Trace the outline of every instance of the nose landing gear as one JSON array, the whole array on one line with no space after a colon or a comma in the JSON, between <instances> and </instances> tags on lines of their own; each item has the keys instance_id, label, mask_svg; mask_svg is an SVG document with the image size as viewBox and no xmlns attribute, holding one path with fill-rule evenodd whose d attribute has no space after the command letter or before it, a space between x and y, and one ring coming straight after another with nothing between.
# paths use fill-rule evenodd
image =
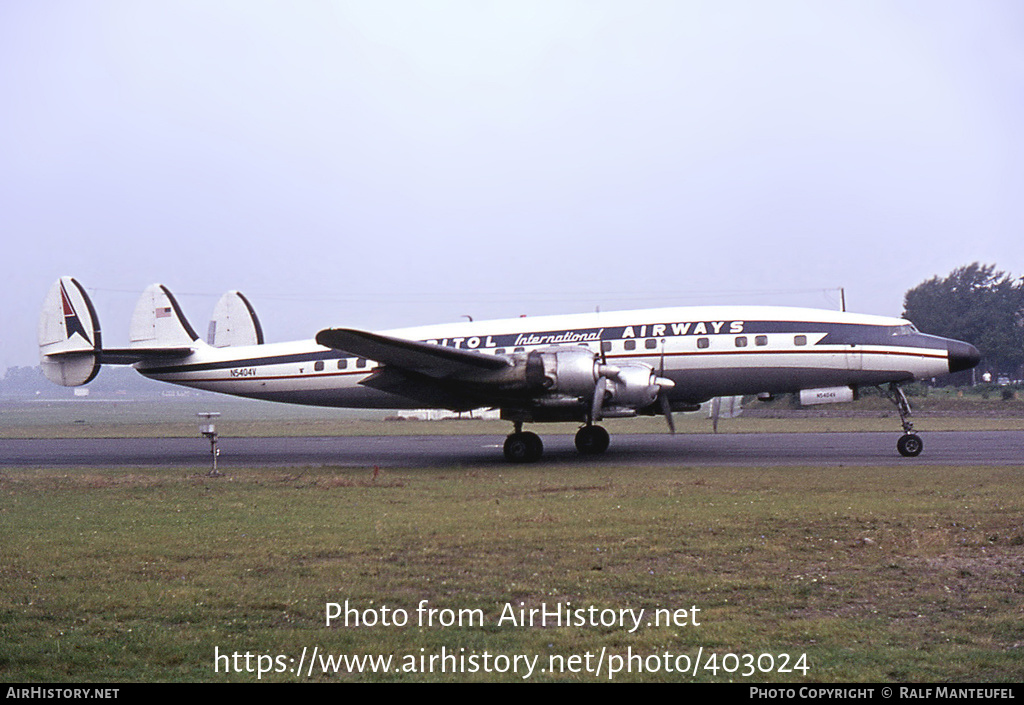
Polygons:
<instances>
[{"instance_id":1,"label":"nose landing gear","mask_svg":"<svg viewBox=\"0 0 1024 705\"><path fill-rule=\"evenodd\" d=\"M903 391L896 382L889 383L889 391L887 395L897 407L899 413L904 434L897 442L897 450L903 457L916 457L922 452L924 445L922 439L913 432L913 425L908 418L912 412L908 401Z\"/></svg>"}]
</instances>

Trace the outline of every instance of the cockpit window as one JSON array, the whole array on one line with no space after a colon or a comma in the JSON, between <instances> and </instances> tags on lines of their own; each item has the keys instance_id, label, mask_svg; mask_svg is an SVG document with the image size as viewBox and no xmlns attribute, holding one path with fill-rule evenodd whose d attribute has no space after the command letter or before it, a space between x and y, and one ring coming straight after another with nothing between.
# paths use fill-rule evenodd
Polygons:
<instances>
[{"instance_id":1,"label":"cockpit window","mask_svg":"<svg viewBox=\"0 0 1024 705\"><path fill-rule=\"evenodd\" d=\"M891 336L902 336L914 334L918 331L913 324L909 323L903 325L892 327L891 332Z\"/></svg>"}]
</instances>

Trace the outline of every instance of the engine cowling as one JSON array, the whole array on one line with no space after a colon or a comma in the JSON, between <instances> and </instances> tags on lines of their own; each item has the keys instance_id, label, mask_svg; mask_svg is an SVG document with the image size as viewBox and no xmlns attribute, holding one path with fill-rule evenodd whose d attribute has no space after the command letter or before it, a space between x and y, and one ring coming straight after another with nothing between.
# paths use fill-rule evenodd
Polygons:
<instances>
[{"instance_id":1,"label":"engine cowling","mask_svg":"<svg viewBox=\"0 0 1024 705\"><path fill-rule=\"evenodd\" d=\"M668 380L660 379L651 367L642 363L625 363L618 366L618 374L608 375L609 383L606 387L604 405L638 409L650 406L655 403L662 388L673 383Z\"/></svg>"},{"instance_id":2,"label":"engine cowling","mask_svg":"<svg viewBox=\"0 0 1024 705\"><path fill-rule=\"evenodd\" d=\"M588 398L592 396L595 384L607 371L607 366L602 364L597 354L582 348L577 349L556 349L532 352L527 355L526 364L527 382L533 387L539 387L552 393Z\"/></svg>"}]
</instances>

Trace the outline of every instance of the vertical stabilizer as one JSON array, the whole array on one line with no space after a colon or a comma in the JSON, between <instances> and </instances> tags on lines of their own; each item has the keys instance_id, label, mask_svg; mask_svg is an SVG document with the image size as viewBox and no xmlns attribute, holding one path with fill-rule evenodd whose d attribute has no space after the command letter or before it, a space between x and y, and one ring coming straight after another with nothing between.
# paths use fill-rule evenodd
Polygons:
<instances>
[{"instance_id":1,"label":"vertical stabilizer","mask_svg":"<svg viewBox=\"0 0 1024 705\"><path fill-rule=\"evenodd\" d=\"M131 348L159 348L191 346L199 338L185 317L178 303L171 292L162 284L153 284L146 289L141 296L132 315L129 334Z\"/></svg>"},{"instance_id":2,"label":"vertical stabilizer","mask_svg":"<svg viewBox=\"0 0 1024 705\"><path fill-rule=\"evenodd\" d=\"M215 307L208 329L207 343L215 347L259 345L264 343L263 331L259 319L247 298L238 291L228 291L220 299Z\"/></svg>"},{"instance_id":3,"label":"vertical stabilizer","mask_svg":"<svg viewBox=\"0 0 1024 705\"><path fill-rule=\"evenodd\" d=\"M100 370L99 353L101 346L101 334L99 322L92 304L84 288L73 277L61 277L50 289L45 299L38 326L38 341L40 348L41 365L44 375L54 383L65 386L79 386L91 381Z\"/></svg>"}]
</instances>

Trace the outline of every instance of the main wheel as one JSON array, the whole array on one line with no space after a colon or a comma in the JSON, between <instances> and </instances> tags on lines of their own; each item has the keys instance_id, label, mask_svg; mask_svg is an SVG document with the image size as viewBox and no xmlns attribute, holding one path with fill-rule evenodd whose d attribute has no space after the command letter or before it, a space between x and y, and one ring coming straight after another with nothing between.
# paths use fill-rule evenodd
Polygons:
<instances>
[{"instance_id":1,"label":"main wheel","mask_svg":"<svg viewBox=\"0 0 1024 705\"><path fill-rule=\"evenodd\" d=\"M916 457L923 451L923 442L919 436L915 434L906 434L899 439L897 443L897 448L900 454L905 457Z\"/></svg>"},{"instance_id":2,"label":"main wheel","mask_svg":"<svg viewBox=\"0 0 1024 705\"><path fill-rule=\"evenodd\" d=\"M578 451L583 455L596 455L605 452L609 446L610 441L610 437L608 433L603 427L592 425L581 427L575 437L575 445Z\"/></svg>"},{"instance_id":3,"label":"main wheel","mask_svg":"<svg viewBox=\"0 0 1024 705\"><path fill-rule=\"evenodd\" d=\"M504 457L511 462L522 463L536 462L543 455L543 444L539 436L531 432L521 432L511 434L507 437L504 446Z\"/></svg>"}]
</instances>

